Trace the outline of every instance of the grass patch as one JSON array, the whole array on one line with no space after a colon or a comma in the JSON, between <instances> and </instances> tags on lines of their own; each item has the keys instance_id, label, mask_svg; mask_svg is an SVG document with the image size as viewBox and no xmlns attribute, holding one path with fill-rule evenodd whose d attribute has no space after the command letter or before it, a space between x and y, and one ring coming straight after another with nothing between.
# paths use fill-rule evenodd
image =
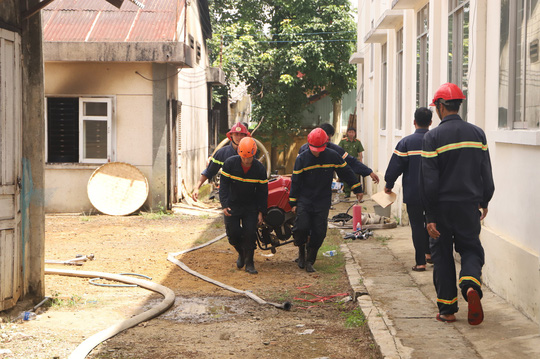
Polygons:
<instances>
[{"instance_id":1,"label":"grass patch","mask_svg":"<svg viewBox=\"0 0 540 359\"><path fill-rule=\"evenodd\" d=\"M361 309L357 308L347 312L343 312L342 315L345 319L345 327L350 328L354 328L363 327L366 323L366 319L364 314Z\"/></svg>"},{"instance_id":2,"label":"grass patch","mask_svg":"<svg viewBox=\"0 0 540 359\"><path fill-rule=\"evenodd\" d=\"M149 212L141 212L141 216L145 219L150 220L160 220L164 218L172 217L174 215L173 214L166 210L161 204L158 204L158 208L156 211L152 210Z\"/></svg>"},{"instance_id":3,"label":"grass patch","mask_svg":"<svg viewBox=\"0 0 540 359\"><path fill-rule=\"evenodd\" d=\"M392 236L375 236L374 238L380 242L382 246L383 245L387 245L389 240L392 239Z\"/></svg>"}]
</instances>

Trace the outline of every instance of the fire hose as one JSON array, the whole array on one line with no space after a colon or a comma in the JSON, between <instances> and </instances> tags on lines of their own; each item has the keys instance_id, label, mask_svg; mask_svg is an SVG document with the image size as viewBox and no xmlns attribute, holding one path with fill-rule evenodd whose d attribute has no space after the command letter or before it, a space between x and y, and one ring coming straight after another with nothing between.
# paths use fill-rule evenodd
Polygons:
<instances>
[{"instance_id":1,"label":"fire hose","mask_svg":"<svg viewBox=\"0 0 540 359\"><path fill-rule=\"evenodd\" d=\"M102 272L56 269L45 268L45 274L52 275L59 275L90 278L94 280L99 278L121 282L141 287L162 294L164 298L162 302L149 310L118 323L89 337L78 346L70 355L67 359L75 359L84 358L99 344L125 330L158 316L166 311L174 304L175 298L175 294L171 289L156 283L146 280L124 276L132 273L116 274ZM267 305L271 305L279 309L290 310L293 305L287 301L281 304L266 301L249 291L245 291L232 287L203 275L193 270L175 257L204 247L224 238L227 234L223 234L206 243L177 253L168 253L168 260L177 265L185 271L201 279L233 292L244 295L255 301L259 304ZM66 264L72 264L68 261L57 262L59 263ZM48 263L55 263L53 260Z\"/></svg>"},{"instance_id":2,"label":"fire hose","mask_svg":"<svg viewBox=\"0 0 540 359\"><path fill-rule=\"evenodd\" d=\"M242 294L257 302L259 304L267 305L271 305L279 309L290 310L293 305L287 301L280 304L266 301L249 291L244 291L225 284L213 279L203 275L195 271L190 268L184 263L176 259L177 256L202 248L224 238L227 234L222 234L214 239L199 246L178 252L168 254L168 260L173 263L177 265L185 271L203 280L235 293Z\"/></svg>"},{"instance_id":3,"label":"fire hose","mask_svg":"<svg viewBox=\"0 0 540 359\"><path fill-rule=\"evenodd\" d=\"M58 269L51 269L45 268L45 274L71 276L91 278L97 278L95 277L137 285L143 288L162 294L164 298L162 302L149 310L130 318L120 322L110 327L91 336L84 341L70 354L69 359L75 359L84 358L98 345L104 341L114 336L122 331L135 326L143 322L158 316L168 310L174 304L175 298L175 294L171 289L151 281L114 274L101 272L87 271L78 271Z\"/></svg>"}]
</instances>

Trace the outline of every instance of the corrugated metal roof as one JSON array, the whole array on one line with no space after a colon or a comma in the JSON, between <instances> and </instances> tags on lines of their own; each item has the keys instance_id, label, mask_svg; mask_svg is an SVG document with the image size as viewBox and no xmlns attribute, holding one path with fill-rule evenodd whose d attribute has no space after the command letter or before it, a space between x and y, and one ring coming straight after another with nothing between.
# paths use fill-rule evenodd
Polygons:
<instances>
[{"instance_id":1,"label":"corrugated metal roof","mask_svg":"<svg viewBox=\"0 0 540 359\"><path fill-rule=\"evenodd\" d=\"M118 9L104 0L56 0L42 10L43 37L45 41L53 42L57 41L90 42L132 42L177 41L177 22L184 9L185 0L140 0L145 6L143 10L128 0L124 1L122 8Z\"/></svg>"}]
</instances>

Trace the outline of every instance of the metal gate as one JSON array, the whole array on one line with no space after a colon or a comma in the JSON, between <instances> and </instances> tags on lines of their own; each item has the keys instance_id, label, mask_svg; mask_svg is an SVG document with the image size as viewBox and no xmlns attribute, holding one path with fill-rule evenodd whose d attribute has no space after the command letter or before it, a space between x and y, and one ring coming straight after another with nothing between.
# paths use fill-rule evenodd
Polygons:
<instances>
[{"instance_id":1,"label":"metal gate","mask_svg":"<svg viewBox=\"0 0 540 359\"><path fill-rule=\"evenodd\" d=\"M20 35L0 28L0 311L13 307L16 303L21 293L22 279L22 247L20 197L22 165L21 142L22 101L20 53L21 49Z\"/></svg>"}]
</instances>

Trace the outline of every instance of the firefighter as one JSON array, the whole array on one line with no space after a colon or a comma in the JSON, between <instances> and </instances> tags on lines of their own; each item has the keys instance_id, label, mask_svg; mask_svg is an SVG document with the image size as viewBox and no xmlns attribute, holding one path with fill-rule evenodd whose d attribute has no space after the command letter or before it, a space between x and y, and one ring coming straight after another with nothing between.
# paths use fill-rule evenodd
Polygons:
<instances>
[{"instance_id":1,"label":"firefighter","mask_svg":"<svg viewBox=\"0 0 540 359\"><path fill-rule=\"evenodd\" d=\"M375 183L379 183L379 177L368 167L361 162L356 158L350 155L341 147L334 143L329 141L327 144L328 148L333 150L339 154L356 174L363 176L361 177L370 176ZM334 127L330 124L326 123L319 126L327 135L329 139L334 135L335 131ZM309 151L309 144L307 143L302 145L299 151L299 154L305 151Z\"/></svg>"},{"instance_id":2,"label":"firefighter","mask_svg":"<svg viewBox=\"0 0 540 359\"><path fill-rule=\"evenodd\" d=\"M241 139L245 137L250 137L251 135L244 124L237 122L226 134L230 142L230 144L221 148L212 156L206 169L202 172L199 180L192 194L192 198L196 201L198 200L199 190L206 180L210 181L219 171L226 159L237 154L238 145Z\"/></svg>"},{"instance_id":3,"label":"firefighter","mask_svg":"<svg viewBox=\"0 0 540 359\"><path fill-rule=\"evenodd\" d=\"M313 265L317 257L317 253L323 242L326 235L328 215L331 204L332 191L331 186L333 178L335 172L350 185L358 200L363 199L362 187L353 171L336 151L327 148L328 136L322 128L315 128L308 136L309 150L299 154L296 159L292 176L291 190L289 200L293 211L297 215L293 230L294 242L299 248L298 266L308 272L315 272Z\"/></svg>"},{"instance_id":4,"label":"firefighter","mask_svg":"<svg viewBox=\"0 0 540 359\"><path fill-rule=\"evenodd\" d=\"M459 285L463 297L468 303L468 322L472 325L478 325L483 321L481 277L484 260L484 251L479 238L481 222L487 215L489 202L494 192L494 185L488 147L484 131L478 127L462 120L458 113L462 101L465 97L459 87L451 83L445 83L437 90L431 104L442 121L437 127L425 134L423 141L421 167L421 178L422 198L425 205L427 229L430 236L430 248L434 265L434 282L437 295L438 312L436 319L443 322L454 322L456 318L455 314L458 310L458 291L456 287L456 272L453 251L453 247L461 255L461 267Z\"/></svg>"},{"instance_id":5,"label":"firefighter","mask_svg":"<svg viewBox=\"0 0 540 359\"><path fill-rule=\"evenodd\" d=\"M422 145L423 136L427 133L432 122L432 113L427 107L421 107L416 110L414 116L414 122L415 132L399 141L390 160L385 176L386 184L384 190L386 194L391 194L395 183L399 176L403 175L402 181L403 189L403 201L406 205L407 211L412 232L412 238L415 251L415 264L412 268L413 271L426 271L426 261L431 262L431 255L429 251L429 237L426 229L423 205L420 196L420 169Z\"/></svg>"},{"instance_id":6,"label":"firefighter","mask_svg":"<svg viewBox=\"0 0 540 359\"><path fill-rule=\"evenodd\" d=\"M254 139L250 137L245 137L238 144L238 155L230 157L223 164L220 181L219 196L223 211L226 230L229 242L238 252L237 266L240 270L245 264L245 271L251 274L257 274L254 264L254 251L256 247L256 238L257 224L262 224L267 211L268 185L267 173L265 167L254 157L257 151L257 146Z\"/></svg>"}]
</instances>

